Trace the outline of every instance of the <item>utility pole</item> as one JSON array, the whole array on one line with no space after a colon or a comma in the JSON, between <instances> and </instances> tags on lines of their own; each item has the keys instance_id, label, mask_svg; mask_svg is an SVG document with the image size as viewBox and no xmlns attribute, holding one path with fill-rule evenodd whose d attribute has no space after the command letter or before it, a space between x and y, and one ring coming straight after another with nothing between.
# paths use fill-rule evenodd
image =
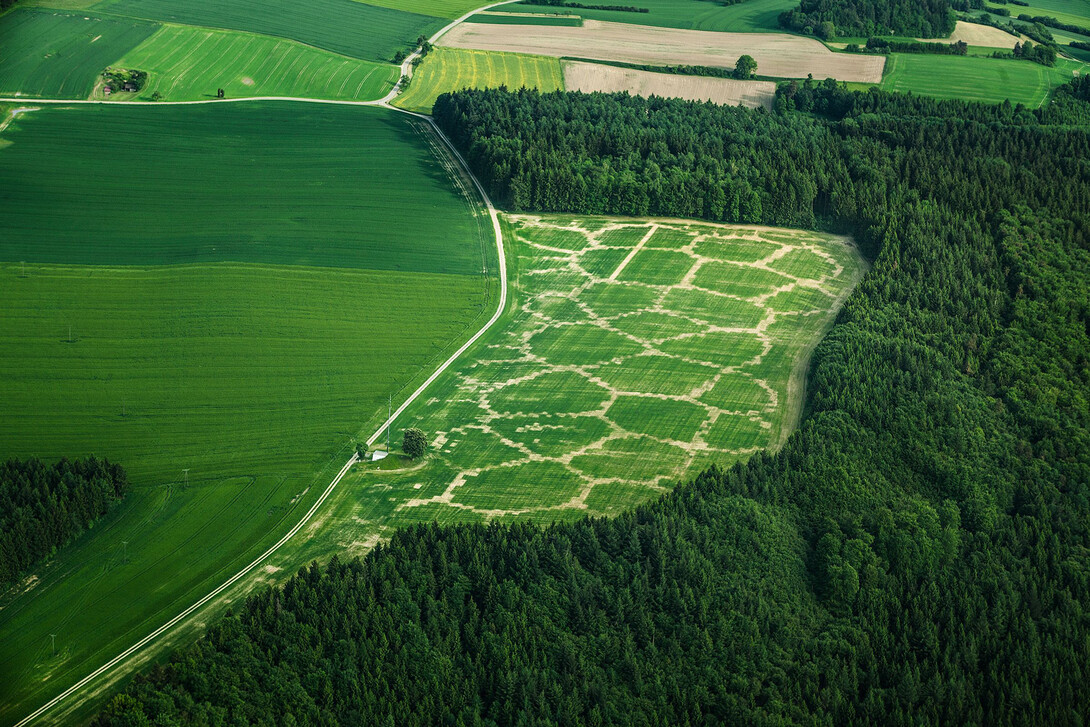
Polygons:
<instances>
[{"instance_id":1,"label":"utility pole","mask_svg":"<svg viewBox=\"0 0 1090 727\"><path fill-rule=\"evenodd\" d=\"M388 407L387 435L387 453L391 452L390 443L390 429L392 425L392 393L389 398Z\"/></svg>"},{"instance_id":2,"label":"utility pole","mask_svg":"<svg viewBox=\"0 0 1090 727\"><path fill-rule=\"evenodd\" d=\"M56 655L55 642L55 638L56 634L50 633L51 639L51 646L52 656L55 657Z\"/></svg>"},{"instance_id":3,"label":"utility pole","mask_svg":"<svg viewBox=\"0 0 1090 727\"><path fill-rule=\"evenodd\" d=\"M183 470L184 474L184 488L188 489L188 476L189 468L186 468Z\"/></svg>"}]
</instances>

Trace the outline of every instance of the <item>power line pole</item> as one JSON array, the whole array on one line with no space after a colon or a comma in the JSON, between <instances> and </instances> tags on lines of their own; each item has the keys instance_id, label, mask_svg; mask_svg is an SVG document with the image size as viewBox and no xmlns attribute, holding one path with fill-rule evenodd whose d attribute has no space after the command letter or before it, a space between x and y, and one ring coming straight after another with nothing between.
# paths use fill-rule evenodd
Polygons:
<instances>
[{"instance_id":1,"label":"power line pole","mask_svg":"<svg viewBox=\"0 0 1090 727\"><path fill-rule=\"evenodd\" d=\"M387 453L391 452L390 441L390 429L392 425L392 393L389 398L388 407L387 435Z\"/></svg>"},{"instance_id":2,"label":"power line pole","mask_svg":"<svg viewBox=\"0 0 1090 727\"><path fill-rule=\"evenodd\" d=\"M56 634L50 633L51 639L51 646L52 656L55 657L56 655L55 642L55 638Z\"/></svg>"},{"instance_id":3,"label":"power line pole","mask_svg":"<svg viewBox=\"0 0 1090 727\"><path fill-rule=\"evenodd\" d=\"M123 564L128 564L127 551L127 547L128 541L123 541Z\"/></svg>"},{"instance_id":4,"label":"power line pole","mask_svg":"<svg viewBox=\"0 0 1090 727\"><path fill-rule=\"evenodd\" d=\"M184 488L188 489L188 476L189 468L186 468L183 470L184 474Z\"/></svg>"}]
</instances>

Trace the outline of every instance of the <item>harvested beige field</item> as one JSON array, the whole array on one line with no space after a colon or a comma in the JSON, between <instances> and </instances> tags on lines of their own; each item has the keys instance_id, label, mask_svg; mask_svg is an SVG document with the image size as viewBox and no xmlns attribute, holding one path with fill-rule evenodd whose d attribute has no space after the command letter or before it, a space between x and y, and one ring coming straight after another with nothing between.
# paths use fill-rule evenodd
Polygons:
<instances>
[{"instance_id":1,"label":"harvested beige field","mask_svg":"<svg viewBox=\"0 0 1090 727\"><path fill-rule=\"evenodd\" d=\"M921 42L952 43L959 41L963 41L971 46L977 46L1012 49L1021 39L1000 29L981 24L958 21L954 31L949 38L931 39L920 39Z\"/></svg>"},{"instance_id":2,"label":"harvested beige field","mask_svg":"<svg viewBox=\"0 0 1090 727\"><path fill-rule=\"evenodd\" d=\"M732 68L741 54L749 54L757 61L759 75L788 78L804 78L811 73L816 79L835 78L842 81L873 83L881 81L885 57L834 53L816 40L792 35L771 33L751 34L686 30L587 20L582 27L567 27L501 24L462 24L452 29L439 41L440 45L462 48L527 53L539 55L660 65L679 64Z\"/></svg>"},{"instance_id":3,"label":"harvested beige field","mask_svg":"<svg viewBox=\"0 0 1090 727\"><path fill-rule=\"evenodd\" d=\"M739 81L730 79L657 73L584 62L565 62L563 70L565 88L574 91L609 93L627 91L631 94L646 97L654 95L662 97L678 98L695 101L709 101L719 104L734 106L740 104L753 108L760 106L770 108L774 99L776 86L774 82L760 81Z\"/></svg>"}]
</instances>

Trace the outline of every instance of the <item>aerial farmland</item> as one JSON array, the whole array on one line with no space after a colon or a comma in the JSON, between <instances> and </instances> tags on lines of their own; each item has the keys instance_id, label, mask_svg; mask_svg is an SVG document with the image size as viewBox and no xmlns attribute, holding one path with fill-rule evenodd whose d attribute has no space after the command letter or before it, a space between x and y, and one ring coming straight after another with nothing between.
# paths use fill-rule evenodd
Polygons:
<instances>
[{"instance_id":1,"label":"aerial farmland","mask_svg":"<svg viewBox=\"0 0 1090 727\"><path fill-rule=\"evenodd\" d=\"M334 723L621 723L630 709L650 723L842 720L852 710L874 724L894 709L834 702L795 705L771 672L810 685L794 654L859 654L858 675L906 660L868 653L873 619L901 625L900 611L874 615L925 582L891 532L910 533L934 569L962 567L1011 513L1036 500L1004 481L1022 458L1072 463L1080 450L1034 408L1042 389L1014 384L1013 356L1066 357L1062 376L1034 363L1058 417L1079 408L1079 353L997 332L1021 324L1036 337L1065 317L1022 308L1082 274L1084 89L1090 54L1090 5L1038 0L1008 9L941 4L888 17L870 0L830 0L829 8L788 0L640 0L598 3L450 0L3 0L0 6L0 567L0 724ZM928 665L879 680L904 715L921 709ZM742 642L770 648L737 670L760 675L767 693L745 695L730 658ZM1052 148L1069 150L1050 167L1073 185L1046 192L1035 180ZM933 721L987 723L1004 709L949 710ZM1035 619L1082 593L1034 601ZM1079 482L1075 470L1010 478ZM979 132L1007 125L1012 136L991 142ZM1051 265L1068 272L1046 284L1034 278ZM938 648L914 631L914 656ZM978 192L965 180L1024 189ZM924 155L957 142L974 152ZM926 246L955 227L946 247ZM407 698L409 682L431 697Z\"/></svg>"}]
</instances>

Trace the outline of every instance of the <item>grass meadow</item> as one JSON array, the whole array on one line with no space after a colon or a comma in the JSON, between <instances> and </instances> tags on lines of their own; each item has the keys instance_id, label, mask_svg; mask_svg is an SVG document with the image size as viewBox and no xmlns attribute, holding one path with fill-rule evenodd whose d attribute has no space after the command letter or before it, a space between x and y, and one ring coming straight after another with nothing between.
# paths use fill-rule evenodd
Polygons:
<instances>
[{"instance_id":1,"label":"grass meadow","mask_svg":"<svg viewBox=\"0 0 1090 727\"><path fill-rule=\"evenodd\" d=\"M491 13L479 13L468 18L467 22L491 24L534 25L561 27L578 27L582 25L584 19L573 15L555 15L539 14L535 15L523 14L501 14L501 11Z\"/></svg>"},{"instance_id":2,"label":"grass meadow","mask_svg":"<svg viewBox=\"0 0 1090 727\"><path fill-rule=\"evenodd\" d=\"M488 4L487 0L368 0L367 4L377 6L449 19L455 19L483 5Z\"/></svg>"},{"instance_id":3,"label":"grass meadow","mask_svg":"<svg viewBox=\"0 0 1090 727\"><path fill-rule=\"evenodd\" d=\"M104 0L93 8L112 14L181 24L250 32L289 39L351 57L382 62L389 61L398 49L407 49L419 35L430 35L445 24L442 19L422 14L369 5L353 0L311 0L301 3L290 0L192 0L182 3L171 0Z\"/></svg>"},{"instance_id":4,"label":"grass meadow","mask_svg":"<svg viewBox=\"0 0 1090 727\"><path fill-rule=\"evenodd\" d=\"M563 13L578 15L586 19L698 30L744 32L783 32L778 25L778 15L799 5L795 0L751 0L733 5L723 6L703 0L641 0L637 5L648 8L649 13L634 13L576 8L558 8L552 6L521 3L503 8L510 11L556 14L560 9Z\"/></svg>"},{"instance_id":5,"label":"grass meadow","mask_svg":"<svg viewBox=\"0 0 1090 727\"><path fill-rule=\"evenodd\" d=\"M155 97L165 100L196 100L216 97L217 89L223 89L228 98L255 96L282 96L347 100L371 100L383 97L396 82L399 72L395 66L351 58L279 38L228 31L167 24L112 65L147 71L151 76L139 96L143 99Z\"/></svg>"},{"instance_id":6,"label":"grass meadow","mask_svg":"<svg viewBox=\"0 0 1090 727\"><path fill-rule=\"evenodd\" d=\"M816 233L662 221L509 216L514 300L506 323L436 383L434 391L409 408L395 427L421 426L433 442L427 462L397 470L359 466L356 507L368 501L363 492L395 505L392 513L373 522L386 529L409 522L528 517L542 521L613 514L664 491L712 462L726 465L785 439L799 412L807 354L830 324L839 305L864 270L854 248L843 239Z\"/></svg>"},{"instance_id":7,"label":"grass meadow","mask_svg":"<svg viewBox=\"0 0 1090 727\"><path fill-rule=\"evenodd\" d=\"M0 260L87 265L147 265L234 261L325 267L363 268L479 275L482 254L491 254L491 244L462 194L452 191L449 173L430 147L436 141L424 123L380 109L291 102L256 102L233 105L164 106L92 106L75 111L46 109L20 115L3 135L12 142L0 157L0 177L7 181L0 206Z\"/></svg>"},{"instance_id":8,"label":"grass meadow","mask_svg":"<svg viewBox=\"0 0 1090 727\"><path fill-rule=\"evenodd\" d=\"M1027 61L986 58L930 55L894 54L888 56L885 74L879 87L890 91L907 92L936 97L998 103L1007 100L1035 108L1044 103L1053 89L1071 79L1073 70L1070 62L1059 61L1056 67L1050 68Z\"/></svg>"},{"instance_id":9,"label":"grass meadow","mask_svg":"<svg viewBox=\"0 0 1090 727\"><path fill-rule=\"evenodd\" d=\"M437 97L443 93L469 88L494 88L504 85L513 90L523 87L536 88L542 91L563 90L563 70L559 59L522 54L435 47L415 70L409 88L394 101L398 107L429 114Z\"/></svg>"},{"instance_id":10,"label":"grass meadow","mask_svg":"<svg viewBox=\"0 0 1090 727\"><path fill-rule=\"evenodd\" d=\"M38 571L26 592L6 594L0 607L0 723L14 721L190 604L271 544L307 510L346 458L357 435L368 434L385 417L387 396L404 397L490 314L495 287L494 243L476 201L464 194L464 181L433 155L431 132L413 119L378 109L282 103L187 107L89 107L41 110L19 116L3 133L9 144L0 151L0 225L0 307L0 448L5 456L107 456L126 465L134 489L122 506ZM57 635L57 657L50 655L50 633Z\"/></svg>"},{"instance_id":11,"label":"grass meadow","mask_svg":"<svg viewBox=\"0 0 1090 727\"><path fill-rule=\"evenodd\" d=\"M145 21L70 14L62 11L17 8L0 18L0 94L50 98L85 98L89 96L102 70L153 34L159 26Z\"/></svg>"}]
</instances>

